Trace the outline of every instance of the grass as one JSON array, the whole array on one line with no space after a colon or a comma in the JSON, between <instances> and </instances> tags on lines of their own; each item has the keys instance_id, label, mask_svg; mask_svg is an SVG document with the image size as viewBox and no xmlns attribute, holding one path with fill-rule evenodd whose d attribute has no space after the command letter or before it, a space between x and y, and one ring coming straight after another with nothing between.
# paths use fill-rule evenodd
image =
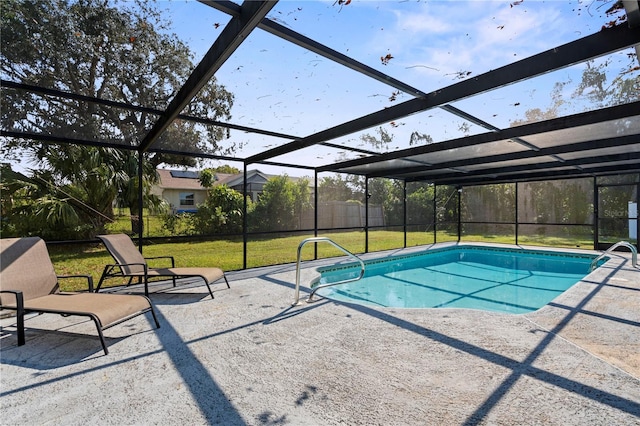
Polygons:
<instances>
[{"instance_id":1,"label":"grass","mask_svg":"<svg viewBox=\"0 0 640 426\"><path fill-rule=\"evenodd\" d=\"M143 234L145 237L154 236L171 236L171 233L163 227L164 223L161 216L153 215L149 214L146 208L143 213L144 220L143 227L144 231ZM132 229L130 216L122 213L126 210L123 210L115 216L114 221L106 226L108 233L131 233Z\"/></svg>"},{"instance_id":2,"label":"grass","mask_svg":"<svg viewBox=\"0 0 640 426\"><path fill-rule=\"evenodd\" d=\"M217 266L227 271L243 269L243 246L242 237L232 239L154 244L145 245L142 252L145 257L173 255L178 267ZM96 286L105 265L115 262L101 244L50 246L49 250L57 275L91 274ZM297 259L297 248L302 240L314 235L297 234L292 236L253 238L247 242L247 268L289 263L294 263ZM520 236L519 244L531 245L593 249L593 242L588 239L535 236ZM374 252L404 247L404 233L399 231L371 230L369 234L369 252ZM365 252L365 233L361 231L322 234L353 253L359 254ZM463 237L462 242L485 242L513 244L515 238L511 235L476 235ZM407 246L427 245L434 243L432 233L414 232L407 234ZM83 290L87 288L86 279L61 279L61 289L67 291ZM317 244L318 258L340 256L344 254L330 244ZM314 253L314 244L304 245L302 253L303 260L312 260ZM442 232L437 235L437 242L456 241L457 236ZM109 279L104 286L124 284L125 280ZM149 262L150 266L170 266L159 260Z\"/></svg>"}]
</instances>

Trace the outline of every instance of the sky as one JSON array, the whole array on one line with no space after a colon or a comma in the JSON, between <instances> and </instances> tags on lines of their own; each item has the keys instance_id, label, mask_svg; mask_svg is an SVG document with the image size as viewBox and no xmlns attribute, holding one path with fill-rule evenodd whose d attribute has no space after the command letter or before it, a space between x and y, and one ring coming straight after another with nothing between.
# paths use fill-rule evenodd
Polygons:
<instances>
[{"instance_id":1,"label":"sky","mask_svg":"<svg viewBox=\"0 0 640 426\"><path fill-rule=\"evenodd\" d=\"M614 1L507 1L409 0L391 1L353 0L349 3L333 1L291 1L283 0L268 14L268 18L426 93L442 88L599 31L611 18L604 14ZM217 81L235 94L231 123L302 137L411 99L411 94L400 93L391 87L352 71L267 33L257 28L216 74ZM585 65L579 65L540 77L531 82L515 84L499 90L464 100L453 105L500 128L507 127L515 120L523 119L526 109L550 107L550 94L556 82L572 82L565 87L565 97L570 98ZM229 20L227 15L192 0L160 1L160 7L169 9L176 34L190 45L198 62ZM394 138L383 150L409 148L409 135L415 131L430 135L436 142L487 131L439 109L433 109L383 126ZM345 151L315 146L272 160L314 166L356 157ZM237 155L245 157L291 141L232 130L232 141L243 144ZM330 141L341 145L371 149L361 138L362 134L379 135L373 127L364 132ZM613 58L612 75L629 68L628 52L622 52ZM565 114L580 112L589 105L575 102Z\"/></svg>"},{"instance_id":2,"label":"sky","mask_svg":"<svg viewBox=\"0 0 640 426\"><path fill-rule=\"evenodd\" d=\"M615 0L525 0L499 1L477 0L400 0L302 1L280 0L266 17L425 93L445 87L599 31L611 18L605 14ZM255 29L214 77L235 96L230 123L302 137L409 100L413 97L285 41L260 29ZM550 95L556 82L563 82L563 97L570 100L584 68L582 64L454 103L453 105L499 128L509 127L513 121L523 119L525 111L535 108L546 109L551 103ZM441 109L437 108L331 141L336 144L382 152L408 148L412 131L427 135L437 142L487 131ZM159 0L156 5L172 23L171 31L192 49L194 66L199 62L230 20L229 16L194 0ZM314 167L356 157L357 153L325 147L311 147L271 160ZM245 158L292 140L232 130L230 139L222 142L223 146L240 145L235 156ZM610 60L611 79L630 68L629 50L598 61ZM380 128L393 138L388 144L376 149L365 142L363 136L379 136ZM260 170L274 174L309 175L310 171L290 168L284 170L257 164ZM584 102L574 101L564 106L563 115L581 112L592 106ZM242 169L242 162L226 163Z\"/></svg>"}]
</instances>

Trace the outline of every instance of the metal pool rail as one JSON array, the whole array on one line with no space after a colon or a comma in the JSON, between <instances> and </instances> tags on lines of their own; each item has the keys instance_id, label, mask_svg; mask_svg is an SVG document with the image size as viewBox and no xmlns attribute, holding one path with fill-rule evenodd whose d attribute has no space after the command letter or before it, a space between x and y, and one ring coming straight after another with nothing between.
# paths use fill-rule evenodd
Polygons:
<instances>
[{"instance_id":1,"label":"metal pool rail","mask_svg":"<svg viewBox=\"0 0 640 426\"><path fill-rule=\"evenodd\" d=\"M626 241L620 241L614 244L592 261L590 268L590 271L593 271L597 265L598 261L605 257L609 253L613 252L617 248L621 246L627 247L631 250L632 256L632 265L634 268L637 267L637 251L635 247L630 243Z\"/></svg>"},{"instance_id":2,"label":"metal pool rail","mask_svg":"<svg viewBox=\"0 0 640 426\"><path fill-rule=\"evenodd\" d=\"M299 304L300 265L301 263L301 251L304 245L311 242L317 243L318 242L326 242L331 244L342 251L349 256L355 258L360 263L361 269L359 276L355 278L340 281L317 286L312 291L306 301L308 303L314 302L313 297L319 289L340 284L342 284L359 280L364 276L365 270L365 264L359 257L328 238L324 237L314 237L303 240L299 245L297 251L296 281L295 288L295 297L292 306L295 306Z\"/></svg>"}]
</instances>

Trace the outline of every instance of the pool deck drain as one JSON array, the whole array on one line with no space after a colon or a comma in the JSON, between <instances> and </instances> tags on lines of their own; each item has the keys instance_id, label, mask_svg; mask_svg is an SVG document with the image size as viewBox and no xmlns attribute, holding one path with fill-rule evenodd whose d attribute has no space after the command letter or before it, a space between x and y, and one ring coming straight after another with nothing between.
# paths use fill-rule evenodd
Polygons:
<instances>
[{"instance_id":1,"label":"pool deck drain","mask_svg":"<svg viewBox=\"0 0 640 426\"><path fill-rule=\"evenodd\" d=\"M203 285L153 286L151 298L158 310L161 329L154 329L148 317L139 317L105 332L110 354L104 357L92 323L48 314L27 319L27 345L16 347L15 318L0 319L0 408L2 424L56 424L65 425L108 424L335 425L513 424L578 425L640 425L640 270L631 267L630 255L614 253L610 261L539 311L522 316L460 309L405 309L365 307L326 300L292 307L296 267L287 265L228 273L231 289L217 283L214 287L215 300L211 300ZM315 273L308 262L302 272L303 284Z\"/></svg>"}]
</instances>

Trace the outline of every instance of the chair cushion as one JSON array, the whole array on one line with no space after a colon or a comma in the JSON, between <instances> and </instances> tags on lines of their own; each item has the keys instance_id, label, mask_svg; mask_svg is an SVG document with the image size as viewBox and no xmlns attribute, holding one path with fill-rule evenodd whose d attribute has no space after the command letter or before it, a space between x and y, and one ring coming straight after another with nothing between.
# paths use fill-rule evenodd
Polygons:
<instances>
[{"instance_id":1,"label":"chair cushion","mask_svg":"<svg viewBox=\"0 0 640 426\"><path fill-rule=\"evenodd\" d=\"M99 320L103 329L114 323L119 322L125 318L137 314L150 308L150 303L145 297L136 295L119 295L99 293L59 293L32 299L25 301L25 309L42 312L65 313L72 315L85 315L94 314Z\"/></svg>"},{"instance_id":2,"label":"chair cushion","mask_svg":"<svg viewBox=\"0 0 640 426\"><path fill-rule=\"evenodd\" d=\"M0 239L1 254L0 263L0 290L22 290L25 301L34 298L50 294L57 290L57 277L45 243L42 239L35 237ZM1 304L16 303L13 295L6 294L1 296Z\"/></svg>"},{"instance_id":3,"label":"chair cushion","mask_svg":"<svg viewBox=\"0 0 640 426\"><path fill-rule=\"evenodd\" d=\"M214 267L178 267L176 268L156 268L148 270L148 276L163 277L202 277L207 280L208 283L212 283L223 277L224 273L221 269Z\"/></svg>"}]
</instances>

